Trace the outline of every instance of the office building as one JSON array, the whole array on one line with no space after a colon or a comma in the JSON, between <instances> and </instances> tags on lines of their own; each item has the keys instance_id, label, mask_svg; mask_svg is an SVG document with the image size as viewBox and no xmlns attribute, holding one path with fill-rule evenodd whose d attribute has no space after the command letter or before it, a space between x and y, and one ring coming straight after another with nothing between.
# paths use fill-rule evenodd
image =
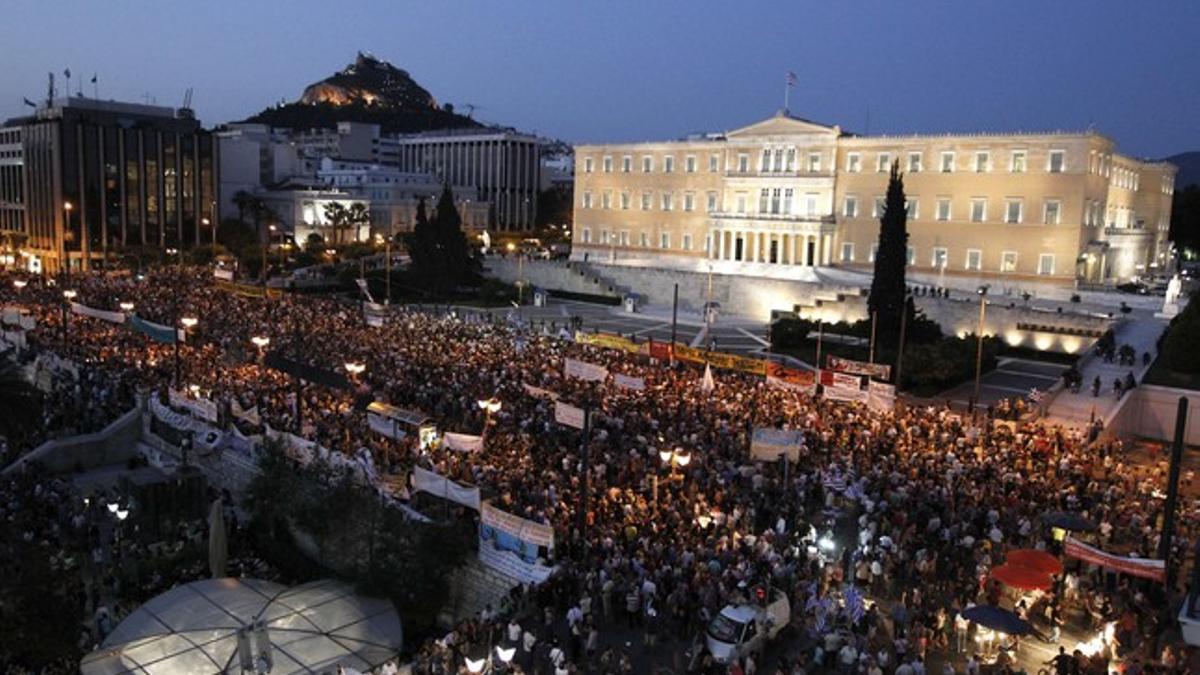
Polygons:
<instances>
[{"instance_id":1,"label":"office building","mask_svg":"<svg viewBox=\"0 0 1200 675\"><path fill-rule=\"evenodd\" d=\"M1142 161L1117 152L1114 141L1096 132L934 135L866 137L782 114L727 133L696 136L679 141L576 146L574 257L624 264L706 270L711 264L722 273L775 275L785 266L872 268L889 167L899 161L908 202L909 262L911 270L945 275L998 276L1061 283L1109 284L1161 268L1168 259L1168 234L1175 169L1171 164Z\"/></svg>"},{"instance_id":2,"label":"office building","mask_svg":"<svg viewBox=\"0 0 1200 675\"><path fill-rule=\"evenodd\" d=\"M203 129L189 110L64 96L38 108L33 115L11 119L0 130L0 191L0 227L22 234L27 269L55 273L64 269L83 269L116 264L115 256L125 247L187 248L211 242L213 214L219 192L216 150L211 134Z\"/></svg>"}]
</instances>

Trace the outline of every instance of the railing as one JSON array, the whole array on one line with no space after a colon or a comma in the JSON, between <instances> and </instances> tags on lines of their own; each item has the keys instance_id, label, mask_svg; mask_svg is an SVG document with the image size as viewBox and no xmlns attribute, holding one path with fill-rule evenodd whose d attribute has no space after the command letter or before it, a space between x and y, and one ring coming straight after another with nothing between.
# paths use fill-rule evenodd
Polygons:
<instances>
[{"instance_id":1,"label":"railing","mask_svg":"<svg viewBox=\"0 0 1200 675\"><path fill-rule=\"evenodd\" d=\"M827 224L835 224L835 217L831 215L812 216L808 215L755 212L738 213L717 211L709 213L709 217L716 220L758 220L782 222L793 222Z\"/></svg>"}]
</instances>

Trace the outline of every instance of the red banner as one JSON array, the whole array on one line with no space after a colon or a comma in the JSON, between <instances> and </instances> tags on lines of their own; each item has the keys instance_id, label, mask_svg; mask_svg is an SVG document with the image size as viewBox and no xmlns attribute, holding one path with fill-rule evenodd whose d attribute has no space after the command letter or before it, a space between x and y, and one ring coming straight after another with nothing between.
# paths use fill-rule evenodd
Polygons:
<instances>
[{"instance_id":1,"label":"red banner","mask_svg":"<svg viewBox=\"0 0 1200 675\"><path fill-rule=\"evenodd\" d=\"M769 385L787 389L809 391L815 384L816 380L815 373L811 371L788 367L776 362L768 361L766 368L766 380Z\"/></svg>"},{"instance_id":2,"label":"red banner","mask_svg":"<svg viewBox=\"0 0 1200 675\"><path fill-rule=\"evenodd\" d=\"M1072 537L1067 537L1065 544L1065 554L1069 556L1119 572L1164 583L1166 578L1165 562L1161 560L1118 556L1101 550L1083 543Z\"/></svg>"},{"instance_id":3,"label":"red banner","mask_svg":"<svg viewBox=\"0 0 1200 675\"><path fill-rule=\"evenodd\" d=\"M670 344L671 343L659 341L651 341L649 344L649 356L662 361L670 360L671 355Z\"/></svg>"}]
</instances>

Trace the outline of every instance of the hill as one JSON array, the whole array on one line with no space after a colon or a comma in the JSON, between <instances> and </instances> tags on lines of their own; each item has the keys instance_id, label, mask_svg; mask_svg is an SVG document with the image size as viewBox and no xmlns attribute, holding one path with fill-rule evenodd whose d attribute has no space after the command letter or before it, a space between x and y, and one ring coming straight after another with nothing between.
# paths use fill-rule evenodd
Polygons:
<instances>
[{"instance_id":1,"label":"hill","mask_svg":"<svg viewBox=\"0 0 1200 675\"><path fill-rule=\"evenodd\" d=\"M1177 154L1166 158L1162 160L1176 165L1179 169L1175 183L1177 190L1193 184L1200 184L1200 151L1192 151Z\"/></svg>"},{"instance_id":2,"label":"hill","mask_svg":"<svg viewBox=\"0 0 1200 675\"><path fill-rule=\"evenodd\" d=\"M353 121L379 124L385 132L415 132L436 129L476 127L481 125L468 117L454 113L451 105L440 107L432 95L415 81L407 72L371 55L360 52L352 64L328 77L306 87L298 100L266 109L244 121L294 129L331 128L341 121Z\"/></svg>"}]
</instances>

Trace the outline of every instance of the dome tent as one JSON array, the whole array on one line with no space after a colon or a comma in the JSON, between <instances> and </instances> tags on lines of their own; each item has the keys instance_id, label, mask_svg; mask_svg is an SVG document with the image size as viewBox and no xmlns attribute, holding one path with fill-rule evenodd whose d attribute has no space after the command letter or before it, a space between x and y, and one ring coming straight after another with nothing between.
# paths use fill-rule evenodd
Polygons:
<instances>
[{"instance_id":1,"label":"dome tent","mask_svg":"<svg viewBox=\"0 0 1200 675\"><path fill-rule=\"evenodd\" d=\"M239 672L238 634L260 622L270 643L271 673L321 673L334 670L340 665L364 671L381 664L400 651L402 634L399 616L389 601L358 596L348 584L325 579L290 588L263 580L225 578L202 580L179 586L151 599L124 619L98 649L81 661L82 675L107 675L121 673L147 673L166 674ZM262 644L252 643L255 656L262 652Z\"/></svg>"}]
</instances>

